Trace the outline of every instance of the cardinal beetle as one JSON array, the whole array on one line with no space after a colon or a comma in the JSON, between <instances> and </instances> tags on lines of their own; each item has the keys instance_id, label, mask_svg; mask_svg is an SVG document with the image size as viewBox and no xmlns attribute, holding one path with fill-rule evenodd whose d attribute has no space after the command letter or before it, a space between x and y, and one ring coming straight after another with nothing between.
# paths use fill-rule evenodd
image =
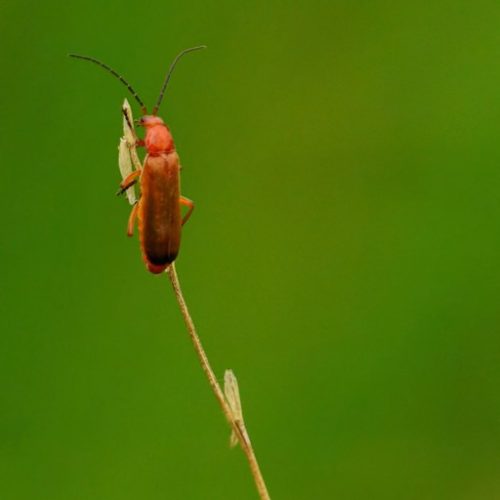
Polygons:
<instances>
[{"instance_id":1,"label":"cardinal beetle","mask_svg":"<svg viewBox=\"0 0 500 500\"><path fill-rule=\"evenodd\" d=\"M155 274L162 273L176 258L180 247L181 228L188 220L194 208L194 202L180 195L180 167L179 160L169 128L157 114L170 78L179 59L187 53L204 48L206 46L198 46L183 50L174 59L167 73L158 98L151 114L148 114L145 105L137 93L129 83L111 67L94 58L70 53L70 57L86 60L95 63L109 72L123 83L139 104L143 116L135 122L146 129L144 141L135 135L131 118L124 107L124 117L135 139L131 147L146 147L147 153L142 166L136 164L136 169L122 180L118 194L122 194L139 180L141 195L138 202L134 204L129 217L127 235L132 236L136 218L138 219L138 224L142 254L149 271ZM185 215L181 217L181 204L188 208Z\"/></svg>"}]
</instances>

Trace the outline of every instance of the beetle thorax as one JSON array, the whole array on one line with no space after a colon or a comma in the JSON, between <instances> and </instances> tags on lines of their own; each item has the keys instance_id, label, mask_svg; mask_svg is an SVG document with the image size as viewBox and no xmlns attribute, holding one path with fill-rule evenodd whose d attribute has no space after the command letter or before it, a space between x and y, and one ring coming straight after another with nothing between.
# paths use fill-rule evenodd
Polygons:
<instances>
[{"instance_id":1,"label":"beetle thorax","mask_svg":"<svg viewBox=\"0 0 500 500\"><path fill-rule=\"evenodd\" d=\"M165 124L162 119L156 116L146 115L141 120L141 124L146 128L145 144L149 154L155 155L172 151L174 148L173 138L168 128Z\"/></svg>"}]
</instances>

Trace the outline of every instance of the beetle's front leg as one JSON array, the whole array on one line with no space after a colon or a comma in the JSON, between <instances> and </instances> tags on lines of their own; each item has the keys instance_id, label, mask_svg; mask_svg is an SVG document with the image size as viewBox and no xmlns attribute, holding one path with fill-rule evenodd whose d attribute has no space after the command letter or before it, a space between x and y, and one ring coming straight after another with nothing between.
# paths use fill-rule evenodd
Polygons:
<instances>
[{"instance_id":1,"label":"beetle's front leg","mask_svg":"<svg viewBox=\"0 0 500 500\"><path fill-rule=\"evenodd\" d=\"M144 140L138 137L133 124L134 123L131 109L127 99L125 99L122 107L123 121L123 128L124 134L123 138L125 141L134 167L137 171L141 169L141 164L135 148L146 146Z\"/></svg>"},{"instance_id":2,"label":"beetle's front leg","mask_svg":"<svg viewBox=\"0 0 500 500\"><path fill-rule=\"evenodd\" d=\"M132 162L136 170L140 170L142 167L141 163L136 150L137 147L143 147L145 143L142 139L139 139L132 145L127 142L127 144Z\"/></svg>"},{"instance_id":3,"label":"beetle's front leg","mask_svg":"<svg viewBox=\"0 0 500 500\"><path fill-rule=\"evenodd\" d=\"M122 108L122 112L124 120L123 126L124 130L124 135L127 141L130 145L134 145L136 143L140 141L135 131L133 124L133 120L132 111L129 104L127 99L125 99Z\"/></svg>"}]
</instances>

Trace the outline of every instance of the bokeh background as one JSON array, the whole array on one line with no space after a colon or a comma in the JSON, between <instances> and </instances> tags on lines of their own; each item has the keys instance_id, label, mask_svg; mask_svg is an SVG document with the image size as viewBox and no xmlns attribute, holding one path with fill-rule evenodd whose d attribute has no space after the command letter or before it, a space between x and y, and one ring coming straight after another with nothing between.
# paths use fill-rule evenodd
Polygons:
<instances>
[{"instance_id":1,"label":"bokeh background","mask_svg":"<svg viewBox=\"0 0 500 500\"><path fill-rule=\"evenodd\" d=\"M7 500L146 499L253 499L257 496L242 452L228 448L229 431L195 357L166 277L147 274L135 239L125 238L128 204L114 196L118 183L117 146L121 130L120 107L127 89L94 65L65 57L71 51L101 58L128 78L148 104L154 102L171 59L183 48L203 43L210 47L180 61L160 113L171 126L183 165L183 193L197 202L195 212L184 232L178 270L191 311L217 375L232 367L239 379L247 423L273 499L424 499L487 500L500 498L499 310L500 122L500 5L497 0L416 2L284 1L31 2L6 0L0 4L2 211L0 258L0 498Z\"/></svg>"}]
</instances>

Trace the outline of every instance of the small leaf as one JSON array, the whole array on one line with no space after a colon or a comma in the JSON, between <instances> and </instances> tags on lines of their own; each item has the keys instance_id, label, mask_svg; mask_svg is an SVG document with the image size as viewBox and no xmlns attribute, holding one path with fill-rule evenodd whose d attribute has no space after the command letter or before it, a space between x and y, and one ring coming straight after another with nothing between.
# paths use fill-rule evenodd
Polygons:
<instances>
[{"instance_id":1,"label":"small leaf","mask_svg":"<svg viewBox=\"0 0 500 500\"><path fill-rule=\"evenodd\" d=\"M237 379L232 370L226 370L224 376L224 390L225 396L231 410L234 420L237 422L243 423L243 417L239 389ZM230 444L232 448L238 444L238 439L233 429L230 438Z\"/></svg>"}]
</instances>

